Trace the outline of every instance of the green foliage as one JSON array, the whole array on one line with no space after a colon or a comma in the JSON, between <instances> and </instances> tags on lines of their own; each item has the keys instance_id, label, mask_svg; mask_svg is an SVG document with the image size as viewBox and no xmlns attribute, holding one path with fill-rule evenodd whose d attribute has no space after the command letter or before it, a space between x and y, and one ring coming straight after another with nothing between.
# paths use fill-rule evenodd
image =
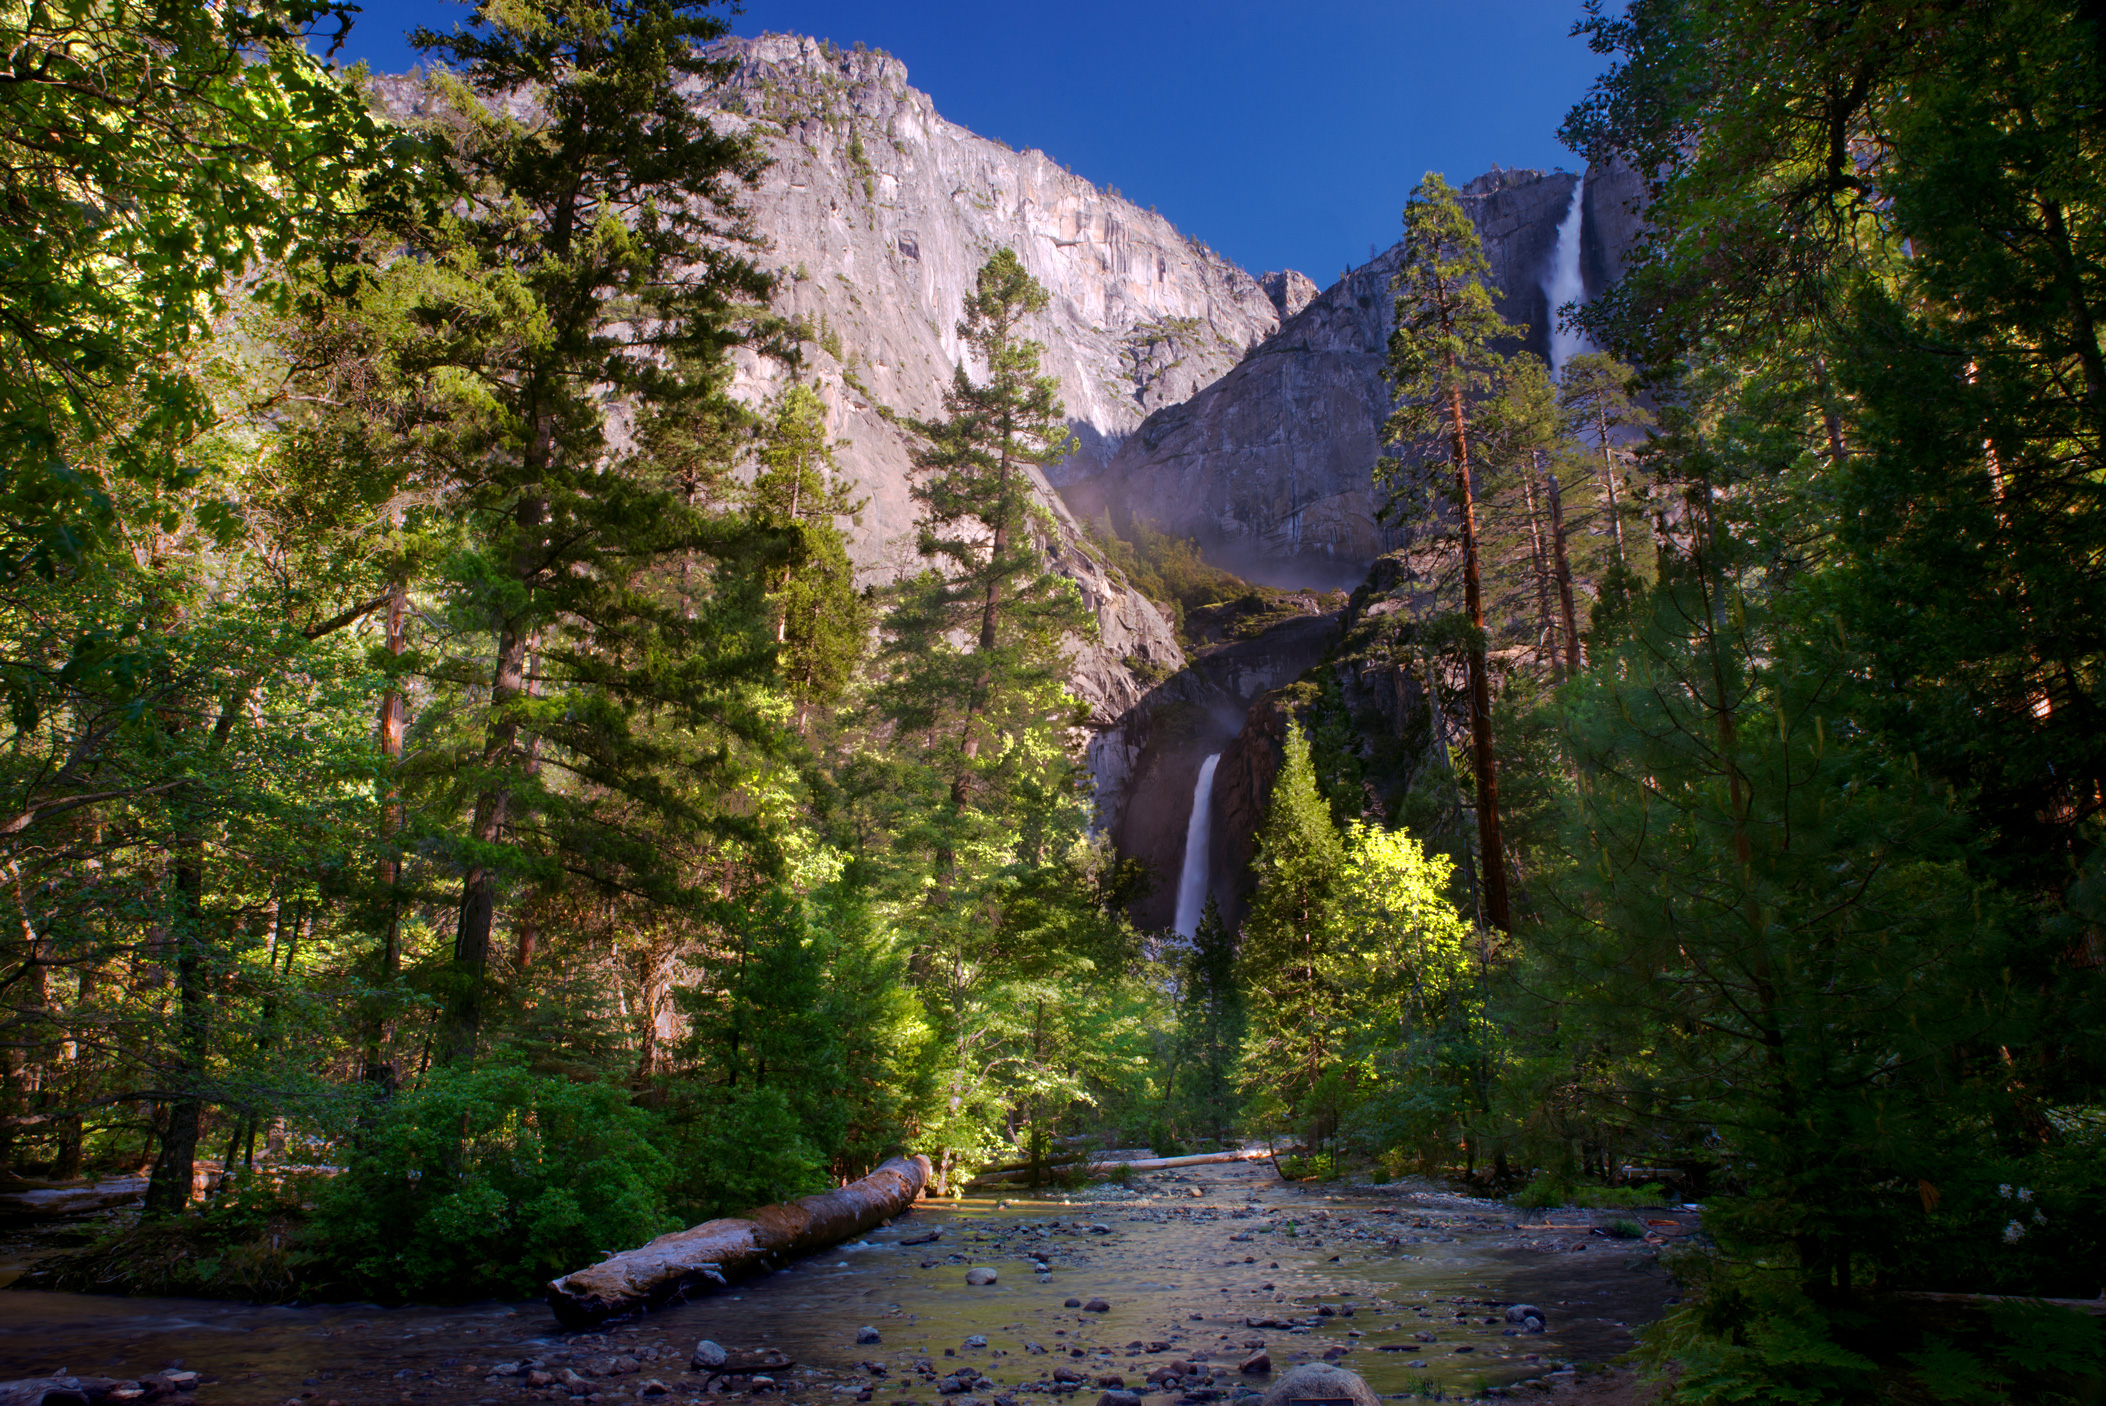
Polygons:
<instances>
[{"instance_id":1,"label":"green foliage","mask_svg":"<svg viewBox=\"0 0 2106 1406\"><path fill-rule=\"evenodd\" d=\"M651 1143L652 1120L617 1086L535 1074L521 1067L496 1064L470 1070L438 1070L424 1087L375 1105L351 1141L345 1169L317 1190L313 1224L321 1264L310 1273L351 1293L390 1302L436 1297L525 1296L549 1278L594 1261L606 1250L631 1246L677 1226L663 1211L671 1164Z\"/></svg>"},{"instance_id":2,"label":"green foliage","mask_svg":"<svg viewBox=\"0 0 2106 1406\"><path fill-rule=\"evenodd\" d=\"M8 372L0 378L0 578L70 572L121 539L120 511L168 521L202 467L191 446L219 420L210 375L189 352L229 310L230 292L258 266L331 252L362 222L361 204L413 197L413 156L368 116L363 100L305 49L304 36L327 20L346 23L350 7L326 2L198 7L184 1L41 0L8 8L12 78L0 96L0 133L8 196L0 229L0 298L10 310L0 341ZM70 662L74 673L111 670L120 651L85 649Z\"/></svg>"}]
</instances>

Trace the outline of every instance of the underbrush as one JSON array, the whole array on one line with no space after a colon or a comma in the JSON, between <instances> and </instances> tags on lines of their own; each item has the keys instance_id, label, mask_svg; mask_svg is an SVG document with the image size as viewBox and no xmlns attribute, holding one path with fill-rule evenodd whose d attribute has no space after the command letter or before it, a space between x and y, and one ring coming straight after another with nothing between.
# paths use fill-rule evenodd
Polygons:
<instances>
[{"instance_id":1,"label":"underbrush","mask_svg":"<svg viewBox=\"0 0 2106 1406\"><path fill-rule=\"evenodd\" d=\"M306 1246L313 1178L277 1182L244 1175L227 1191L203 1208L179 1215L139 1219L74 1253L49 1261L27 1277L35 1285L75 1292L227 1298L273 1303L316 1297L310 1282L318 1257Z\"/></svg>"},{"instance_id":2,"label":"underbrush","mask_svg":"<svg viewBox=\"0 0 2106 1406\"><path fill-rule=\"evenodd\" d=\"M2095 1317L2042 1301L2014 1299L1968 1306L1928 1305L1900 1299L1852 1298L1819 1304L1804 1293L1785 1266L1736 1262L1716 1252L1696 1250L1675 1255L1670 1264L1686 1295L1682 1303L1641 1334L1640 1362L1676 1378L1671 1399L1680 1406L1726 1406L1730 1403L1790 1403L1794 1406L1847 1406L1864 1400L1994 1406L2000 1403L2064 1406L2098 1402L2105 1394L2101 1322Z\"/></svg>"},{"instance_id":3,"label":"underbrush","mask_svg":"<svg viewBox=\"0 0 2106 1406\"><path fill-rule=\"evenodd\" d=\"M453 1301L530 1295L546 1280L677 1227L665 1210L673 1165L652 1143L653 1119L614 1084L577 1082L512 1066L436 1072L420 1090L362 1106L339 1141L347 1164L338 1175L280 1182L250 1177L198 1210L141 1219L83 1250L47 1264L35 1281L66 1289L111 1293L186 1295L280 1302L291 1300Z\"/></svg>"},{"instance_id":4,"label":"underbrush","mask_svg":"<svg viewBox=\"0 0 2106 1406\"><path fill-rule=\"evenodd\" d=\"M1291 1181L1313 1178L1325 1181L1336 1181L1343 1173L1340 1162L1335 1153L1324 1151L1303 1155L1282 1157L1279 1161L1279 1169L1282 1176Z\"/></svg>"},{"instance_id":5,"label":"underbrush","mask_svg":"<svg viewBox=\"0 0 2106 1406\"><path fill-rule=\"evenodd\" d=\"M1573 1180L1548 1173L1540 1173L1508 1197L1509 1202L1520 1209L1541 1210L1567 1206L1592 1209L1633 1210L1665 1206L1668 1200L1664 1185L1652 1183L1637 1187L1617 1187Z\"/></svg>"}]
</instances>

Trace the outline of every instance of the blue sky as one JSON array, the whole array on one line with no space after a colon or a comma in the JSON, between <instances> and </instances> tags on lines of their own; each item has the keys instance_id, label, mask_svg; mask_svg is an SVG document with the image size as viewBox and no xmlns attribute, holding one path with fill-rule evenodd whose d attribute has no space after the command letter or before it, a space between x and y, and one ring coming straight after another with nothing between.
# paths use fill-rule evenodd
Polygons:
<instances>
[{"instance_id":1,"label":"blue sky","mask_svg":"<svg viewBox=\"0 0 2106 1406\"><path fill-rule=\"evenodd\" d=\"M900 58L945 118L1019 148L1038 147L1078 173L1162 214L1252 271L1296 267L1323 285L1399 237L1401 204L1424 170L1440 170L1459 183L1496 165L1578 168L1554 134L1566 110L1583 96L1602 62L1569 34L1579 0L1307 0L1283 5L1225 0L1205 4L1152 0L750 0L733 22L736 33L798 32L885 49ZM364 0L348 51L387 72L416 61L401 34L414 23L448 28L467 8L442 0Z\"/></svg>"}]
</instances>

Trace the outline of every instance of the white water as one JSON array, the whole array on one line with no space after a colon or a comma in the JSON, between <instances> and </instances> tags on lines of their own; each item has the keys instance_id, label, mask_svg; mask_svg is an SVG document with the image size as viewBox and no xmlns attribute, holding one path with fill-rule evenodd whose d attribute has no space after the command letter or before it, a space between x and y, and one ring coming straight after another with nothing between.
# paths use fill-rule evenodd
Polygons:
<instances>
[{"instance_id":1,"label":"white water","mask_svg":"<svg viewBox=\"0 0 2106 1406\"><path fill-rule=\"evenodd\" d=\"M1552 323L1549 337L1550 365L1553 378L1561 378L1564 365L1572 356L1591 350L1592 346L1581 334L1560 325L1559 310L1567 304L1576 304L1584 300L1585 292L1580 264L1585 176L1583 172L1574 189L1568 211L1561 221L1552 260L1543 282Z\"/></svg>"},{"instance_id":2,"label":"white water","mask_svg":"<svg viewBox=\"0 0 2106 1406\"><path fill-rule=\"evenodd\" d=\"M1206 756L1198 773L1187 832L1174 923L1177 932L1188 939L1194 935L1204 909L1209 870L1210 802L1213 782L1220 753Z\"/></svg>"}]
</instances>

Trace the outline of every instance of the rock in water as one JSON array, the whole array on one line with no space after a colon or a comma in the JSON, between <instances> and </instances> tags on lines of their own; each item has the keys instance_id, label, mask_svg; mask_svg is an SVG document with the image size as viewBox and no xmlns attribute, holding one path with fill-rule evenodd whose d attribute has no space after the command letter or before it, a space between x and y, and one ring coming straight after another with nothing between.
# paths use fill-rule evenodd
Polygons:
<instances>
[{"instance_id":1,"label":"rock in water","mask_svg":"<svg viewBox=\"0 0 2106 1406\"><path fill-rule=\"evenodd\" d=\"M1081 1308L1082 1302L1079 1298L1071 1297L1064 1301L1064 1306L1068 1308Z\"/></svg>"},{"instance_id":2,"label":"rock in water","mask_svg":"<svg viewBox=\"0 0 2106 1406\"><path fill-rule=\"evenodd\" d=\"M1111 1305L1105 1300L1100 1297L1093 1297L1081 1306L1085 1312L1102 1313L1109 1312Z\"/></svg>"},{"instance_id":3,"label":"rock in water","mask_svg":"<svg viewBox=\"0 0 2106 1406\"><path fill-rule=\"evenodd\" d=\"M1533 1305L1524 1303L1509 1306L1505 1311L1506 1322L1521 1325L1525 1332L1536 1333L1543 1332L1546 1320L1542 1310Z\"/></svg>"},{"instance_id":4,"label":"rock in water","mask_svg":"<svg viewBox=\"0 0 2106 1406\"><path fill-rule=\"evenodd\" d=\"M1141 1398L1137 1393L1125 1390L1107 1390L1102 1393L1097 1401L1096 1406L1141 1406Z\"/></svg>"},{"instance_id":5,"label":"rock in water","mask_svg":"<svg viewBox=\"0 0 2106 1406\"><path fill-rule=\"evenodd\" d=\"M691 1356L690 1365L694 1370L711 1370L722 1367L728 1359L728 1353L724 1348L712 1340L704 1339L698 1343Z\"/></svg>"},{"instance_id":6,"label":"rock in water","mask_svg":"<svg viewBox=\"0 0 2106 1406\"><path fill-rule=\"evenodd\" d=\"M1265 1393L1259 1406L1288 1406L1288 1402L1308 1400L1331 1402L1350 1401L1356 1406L1379 1406L1379 1398L1356 1373L1326 1363L1310 1363L1293 1368L1280 1377Z\"/></svg>"},{"instance_id":7,"label":"rock in water","mask_svg":"<svg viewBox=\"0 0 2106 1406\"><path fill-rule=\"evenodd\" d=\"M872 1326L866 1325L859 1328L856 1333L855 1341L857 1345L876 1345L882 1342L881 1334Z\"/></svg>"},{"instance_id":8,"label":"rock in water","mask_svg":"<svg viewBox=\"0 0 2106 1406\"><path fill-rule=\"evenodd\" d=\"M970 1335L964 1341L962 1346L967 1349L983 1349L987 1347L987 1339L982 1335Z\"/></svg>"},{"instance_id":9,"label":"rock in water","mask_svg":"<svg viewBox=\"0 0 2106 1406\"><path fill-rule=\"evenodd\" d=\"M966 1281L969 1286L991 1286L997 1283L998 1277L997 1271L990 1267L979 1266L967 1270Z\"/></svg>"},{"instance_id":10,"label":"rock in water","mask_svg":"<svg viewBox=\"0 0 2106 1406\"><path fill-rule=\"evenodd\" d=\"M1272 1364L1268 1352L1261 1348L1243 1360L1239 1367L1240 1371L1247 1374L1261 1374L1271 1372Z\"/></svg>"}]
</instances>

